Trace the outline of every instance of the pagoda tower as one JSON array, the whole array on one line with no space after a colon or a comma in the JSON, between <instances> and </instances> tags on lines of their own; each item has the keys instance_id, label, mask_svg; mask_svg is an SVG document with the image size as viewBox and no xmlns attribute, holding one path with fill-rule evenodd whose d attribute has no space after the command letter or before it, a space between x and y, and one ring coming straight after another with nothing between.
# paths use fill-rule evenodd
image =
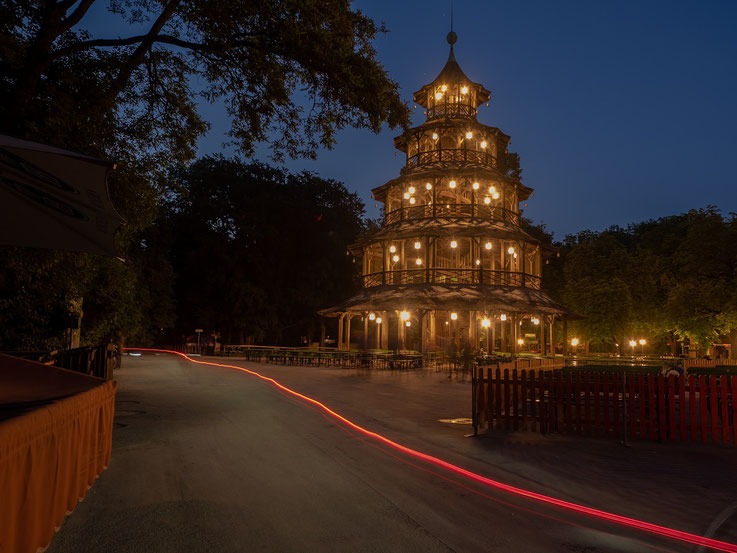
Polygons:
<instances>
[{"instance_id":1,"label":"pagoda tower","mask_svg":"<svg viewBox=\"0 0 737 553\"><path fill-rule=\"evenodd\" d=\"M349 349L351 319L362 318L364 348L431 351L467 347L473 350L515 352L526 349L524 335L534 334L541 353L551 350L554 317L566 317L566 310L541 290L542 263L550 251L522 228L520 203L529 199L533 191L509 174L507 162L508 135L477 120L478 107L490 100L490 90L468 78L456 61L453 46L458 37L451 31L447 38L450 48L449 58L438 77L413 94L415 103L425 109L426 121L395 138L395 147L406 155L406 164L398 177L373 190L373 197L383 204L383 223L380 229L349 248L362 266L363 290L340 305L320 312L324 315L340 317L338 337L339 349Z\"/></svg>"}]
</instances>

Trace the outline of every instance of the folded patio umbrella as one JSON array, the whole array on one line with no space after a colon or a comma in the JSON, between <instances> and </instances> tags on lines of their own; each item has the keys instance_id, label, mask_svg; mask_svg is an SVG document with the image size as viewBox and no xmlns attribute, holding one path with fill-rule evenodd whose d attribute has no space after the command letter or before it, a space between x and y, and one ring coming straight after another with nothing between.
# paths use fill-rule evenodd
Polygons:
<instances>
[{"instance_id":1,"label":"folded patio umbrella","mask_svg":"<svg viewBox=\"0 0 737 553\"><path fill-rule=\"evenodd\" d=\"M108 171L115 167L112 163L69 151L0 134L0 244L75 251L118 257L114 242L114 235L119 226L124 222L111 203L106 180Z\"/></svg>"}]
</instances>

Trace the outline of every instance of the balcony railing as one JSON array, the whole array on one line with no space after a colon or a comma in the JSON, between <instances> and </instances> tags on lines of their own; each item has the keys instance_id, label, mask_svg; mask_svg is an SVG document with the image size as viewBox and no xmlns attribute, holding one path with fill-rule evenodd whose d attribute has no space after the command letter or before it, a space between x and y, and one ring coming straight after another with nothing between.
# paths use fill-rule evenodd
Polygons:
<instances>
[{"instance_id":1,"label":"balcony railing","mask_svg":"<svg viewBox=\"0 0 737 553\"><path fill-rule=\"evenodd\" d=\"M496 158L485 151L481 151L465 149L442 149L421 152L407 158L406 168L412 168L427 165L435 164L458 163L470 163L492 167L496 167Z\"/></svg>"},{"instance_id":2,"label":"balcony railing","mask_svg":"<svg viewBox=\"0 0 737 553\"><path fill-rule=\"evenodd\" d=\"M508 222L519 226L519 214L502 207L471 203L451 204L437 202L433 205L421 205L407 206L390 211L384 216L384 226L392 225L401 221L442 217L451 218L479 218L483 219Z\"/></svg>"},{"instance_id":3,"label":"balcony railing","mask_svg":"<svg viewBox=\"0 0 737 553\"><path fill-rule=\"evenodd\" d=\"M448 117L449 118L467 118L476 117L477 111L472 105L457 103L451 103L449 104L442 104L436 105L427 109L427 121Z\"/></svg>"},{"instance_id":4,"label":"balcony railing","mask_svg":"<svg viewBox=\"0 0 737 553\"><path fill-rule=\"evenodd\" d=\"M447 284L478 284L523 287L537 289L541 289L541 277L526 273L484 269L461 269L431 268L424 269L391 270L364 275L364 287L368 288L385 284L395 285L404 284L422 284L426 283Z\"/></svg>"}]
</instances>

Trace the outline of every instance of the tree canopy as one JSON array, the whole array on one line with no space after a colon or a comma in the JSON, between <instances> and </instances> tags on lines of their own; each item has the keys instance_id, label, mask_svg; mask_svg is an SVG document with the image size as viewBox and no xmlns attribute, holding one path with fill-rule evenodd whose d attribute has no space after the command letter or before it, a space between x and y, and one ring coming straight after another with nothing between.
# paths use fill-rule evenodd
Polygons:
<instances>
[{"instance_id":1,"label":"tree canopy","mask_svg":"<svg viewBox=\"0 0 737 553\"><path fill-rule=\"evenodd\" d=\"M737 320L737 218L735 214L724 215L714 206L682 214L630 225L626 228L612 227L602 232L583 231L567 238L559 247L560 256L551 259L544 272L544 283L553 296L572 310L587 317L574 325L574 330L581 338L613 351L618 343L622 352L631 337L646 336L657 342L657 347L664 351L668 342L674 346L676 339L689 342L693 348L705 350L720 336L729 335L734 338Z\"/></svg>"},{"instance_id":2,"label":"tree canopy","mask_svg":"<svg viewBox=\"0 0 737 553\"><path fill-rule=\"evenodd\" d=\"M160 269L150 247L151 222L159 215L162 197L170 193L175 175L195 159L197 142L210 128L201 108L207 101L224 105L231 119L230 139L240 153L250 157L258 144L267 143L275 159L291 156L315 157L319 147L332 147L336 132L347 125L378 131L384 123L392 127L407 125L409 110L400 100L395 84L377 60L371 41L386 30L345 1L245 0L107 0L46 0L42 1L0 0L0 132L116 161L117 169L108 176L113 203L128 223L119 234L119 248L127 263L87 255L0 248L0 348L58 347L65 313L82 305L84 334L93 341L121 329L133 337L173 322L160 288L166 288L165 267ZM104 25L88 25L89 14L102 5L109 11ZM156 283L152 291L147 284L152 277Z\"/></svg>"}]
</instances>

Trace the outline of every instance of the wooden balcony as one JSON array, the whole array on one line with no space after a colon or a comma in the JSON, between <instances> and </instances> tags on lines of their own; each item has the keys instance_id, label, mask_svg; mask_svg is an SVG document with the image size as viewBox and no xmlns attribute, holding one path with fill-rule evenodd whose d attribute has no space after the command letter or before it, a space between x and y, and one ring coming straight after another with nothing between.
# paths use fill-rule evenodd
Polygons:
<instances>
[{"instance_id":1,"label":"wooden balcony","mask_svg":"<svg viewBox=\"0 0 737 553\"><path fill-rule=\"evenodd\" d=\"M541 289L541 277L526 273L484 269L473 269L421 268L419 269L410 269L385 271L364 275L364 287L368 288L387 284L391 285L412 284L479 284L499 286L509 286Z\"/></svg>"},{"instance_id":2,"label":"wooden balcony","mask_svg":"<svg viewBox=\"0 0 737 553\"><path fill-rule=\"evenodd\" d=\"M436 105L427 109L427 121L445 118L475 118L477 114L477 109L470 105L459 103L452 103L448 104L442 104Z\"/></svg>"},{"instance_id":3,"label":"wooden balcony","mask_svg":"<svg viewBox=\"0 0 737 553\"><path fill-rule=\"evenodd\" d=\"M406 220L415 220L433 218L477 218L496 221L504 221L519 227L520 218L519 214L502 207L471 203L451 204L439 203L432 205L420 205L406 206L386 213L383 224L387 226Z\"/></svg>"},{"instance_id":4,"label":"wooden balcony","mask_svg":"<svg viewBox=\"0 0 737 553\"><path fill-rule=\"evenodd\" d=\"M425 151L408 157L405 170L428 165L465 164L475 164L494 168L497 166L496 157L483 150L479 151L466 149L442 149Z\"/></svg>"}]
</instances>

